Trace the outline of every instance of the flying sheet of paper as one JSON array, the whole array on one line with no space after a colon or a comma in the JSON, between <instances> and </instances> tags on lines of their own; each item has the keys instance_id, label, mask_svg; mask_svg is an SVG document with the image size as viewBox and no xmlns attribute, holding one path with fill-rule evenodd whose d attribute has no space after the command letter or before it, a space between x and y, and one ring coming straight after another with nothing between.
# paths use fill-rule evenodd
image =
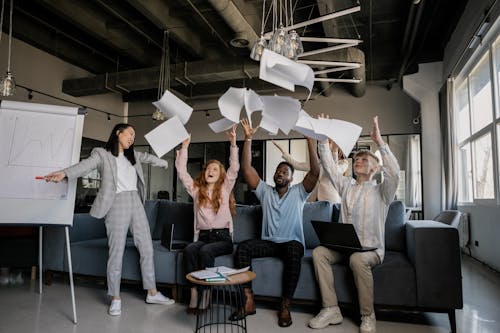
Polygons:
<instances>
[{"instance_id":1,"label":"flying sheet of paper","mask_svg":"<svg viewBox=\"0 0 500 333\"><path fill-rule=\"evenodd\" d=\"M334 119L319 119L311 123L313 124L314 133L326 135L336 143L343 152L345 156L348 156L356 143L361 133L362 129L361 127L355 124L345 121Z\"/></svg>"},{"instance_id":2,"label":"flying sheet of paper","mask_svg":"<svg viewBox=\"0 0 500 333\"><path fill-rule=\"evenodd\" d=\"M298 63L274 52L266 49L264 49L260 62L259 78L263 80L279 86L291 91L295 91L295 85L305 86L311 93L314 82L314 73L311 67L307 65Z\"/></svg>"},{"instance_id":3,"label":"flying sheet of paper","mask_svg":"<svg viewBox=\"0 0 500 333\"><path fill-rule=\"evenodd\" d=\"M276 96L262 96L261 99L264 107L263 110L263 117L271 118L275 124L278 124L279 128L287 135L293 128L297 121L301 107L300 102L296 99L290 97Z\"/></svg>"},{"instance_id":4,"label":"flying sheet of paper","mask_svg":"<svg viewBox=\"0 0 500 333\"><path fill-rule=\"evenodd\" d=\"M259 95L249 88L245 93L244 99L244 103L247 116L248 120L249 120L250 126L252 126L251 119L251 114L256 111L259 111L263 109L263 104Z\"/></svg>"},{"instance_id":5,"label":"flying sheet of paper","mask_svg":"<svg viewBox=\"0 0 500 333\"><path fill-rule=\"evenodd\" d=\"M269 135L275 135L278 133L279 127L275 120L269 116L263 115L263 116L259 125L259 127L260 127L267 131Z\"/></svg>"},{"instance_id":6,"label":"flying sheet of paper","mask_svg":"<svg viewBox=\"0 0 500 333\"><path fill-rule=\"evenodd\" d=\"M218 105L221 113L225 118L230 120L235 123L239 122L240 118L240 113L242 108L244 104L245 99L244 99L246 88L238 88L230 87L218 100Z\"/></svg>"},{"instance_id":7,"label":"flying sheet of paper","mask_svg":"<svg viewBox=\"0 0 500 333\"><path fill-rule=\"evenodd\" d=\"M167 89L161 98L161 99L155 102L151 103L160 110L164 114L169 118L176 116L179 118L182 124L186 124L192 114L193 108L188 105L176 96L169 91Z\"/></svg>"},{"instance_id":8,"label":"flying sheet of paper","mask_svg":"<svg viewBox=\"0 0 500 333\"><path fill-rule=\"evenodd\" d=\"M305 111L301 110L299 114L299 117L293 129L307 137L320 141L323 141L327 139L326 135L319 134L314 132L313 122L318 121L318 120L312 117Z\"/></svg>"},{"instance_id":9,"label":"flying sheet of paper","mask_svg":"<svg viewBox=\"0 0 500 333\"><path fill-rule=\"evenodd\" d=\"M211 123L209 123L209 127L216 133L218 133L226 131L230 129L230 128L236 123L226 118L223 118Z\"/></svg>"},{"instance_id":10,"label":"flying sheet of paper","mask_svg":"<svg viewBox=\"0 0 500 333\"><path fill-rule=\"evenodd\" d=\"M158 157L161 157L183 141L189 136L180 119L176 116L174 116L151 131L146 134L145 138L151 146Z\"/></svg>"}]
</instances>

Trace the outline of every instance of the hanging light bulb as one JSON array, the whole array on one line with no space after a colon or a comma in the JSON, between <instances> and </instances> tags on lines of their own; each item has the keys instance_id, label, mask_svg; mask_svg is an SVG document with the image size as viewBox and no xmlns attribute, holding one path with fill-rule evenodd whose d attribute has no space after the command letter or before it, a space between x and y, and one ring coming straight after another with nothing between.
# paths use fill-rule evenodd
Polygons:
<instances>
[{"instance_id":1,"label":"hanging light bulb","mask_svg":"<svg viewBox=\"0 0 500 333\"><path fill-rule=\"evenodd\" d=\"M255 43L252 49L250 56L250 58L256 61L260 61L263 51L267 46L267 42L264 36L262 34L261 37Z\"/></svg>"},{"instance_id":2,"label":"hanging light bulb","mask_svg":"<svg viewBox=\"0 0 500 333\"><path fill-rule=\"evenodd\" d=\"M293 56L289 58L296 60L297 60L298 56L304 52L303 46L298 33L294 30L292 30L289 34L290 48L293 52Z\"/></svg>"},{"instance_id":3,"label":"hanging light bulb","mask_svg":"<svg viewBox=\"0 0 500 333\"><path fill-rule=\"evenodd\" d=\"M285 50L285 45L289 43L289 37L287 32L285 28L284 28L282 24L274 33L271 40L270 44L271 46L271 50L279 54L283 54Z\"/></svg>"},{"instance_id":4,"label":"hanging light bulb","mask_svg":"<svg viewBox=\"0 0 500 333\"><path fill-rule=\"evenodd\" d=\"M14 95L16 87L16 84L14 78L11 73L12 72L7 72L5 77L0 81L0 92L2 96L10 96Z\"/></svg>"},{"instance_id":5,"label":"hanging light bulb","mask_svg":"<svg viewBox=\"0 0 500 333\"><path fill-rule=\"evenodd\" d=\"M163 113L158 109L156 109L152 115L152 119L156 121L164 121L165 119L165 117Z\"/></svg>"}]
</instances>

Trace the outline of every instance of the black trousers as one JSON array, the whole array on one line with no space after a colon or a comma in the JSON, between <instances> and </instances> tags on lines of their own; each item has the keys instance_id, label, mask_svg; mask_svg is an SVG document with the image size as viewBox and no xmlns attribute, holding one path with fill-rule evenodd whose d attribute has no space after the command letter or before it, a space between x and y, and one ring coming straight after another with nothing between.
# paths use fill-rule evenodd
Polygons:
<instances>
[{"instance_id":1,"label":"black trousers","mask_svg":"<svg viewBox=\"0 0 500 333\"><path fill-rule=\"evenodd\" d=\"M186 246L183 251L185 271L190 272L203 269L214 266L215 257L222 255L233 253L233 245L229 229L225 228L226 229L221 229L201 230L198 241L192 243Z\"/></svg>"},{"instance_id":2,"label":"black trousers","mask_svg":"<svg viewBox=\"0 0 500 333\"><path fill-rule=\"evenodd\" d=\"M276 243L271 241L258 239L244 241L239 245L235 255L235 265L239 268L250 266L252 258L269 257L278 257L284 262L284 269L282 279L283 284L282 296L288 298L292 298L296 288L298 281L301 268L301 260L304 255L304 246L298 241L292 241L281 243ZM251 283L249 283L242 286L246 288L251 288Z\"/></svg>"}]
</instances>

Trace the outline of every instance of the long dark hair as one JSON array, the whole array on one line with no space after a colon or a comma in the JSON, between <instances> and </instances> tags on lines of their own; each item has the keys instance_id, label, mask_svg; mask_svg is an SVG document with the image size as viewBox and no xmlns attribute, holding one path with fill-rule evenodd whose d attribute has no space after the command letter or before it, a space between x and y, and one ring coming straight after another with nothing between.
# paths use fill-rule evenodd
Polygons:
<instances>
[{"instance_id":1,"label":"long dark hair","mask_svg":"<svg viewBox=\"0 0 500 333\"><path fill-rule=\"evenodd\" d=\"M133 126L129 124L124 123L120 123L115 125L105 146L105 149L110 152L113 156L117 157L119 153L119 145L118 134L123 132L126 129L130 127L135 130ZM134 152L134 145L132 144L128 149L124 149L124 156L129 160L132 165L135 165L136 162Z\"/></svg>"}]
</instances>

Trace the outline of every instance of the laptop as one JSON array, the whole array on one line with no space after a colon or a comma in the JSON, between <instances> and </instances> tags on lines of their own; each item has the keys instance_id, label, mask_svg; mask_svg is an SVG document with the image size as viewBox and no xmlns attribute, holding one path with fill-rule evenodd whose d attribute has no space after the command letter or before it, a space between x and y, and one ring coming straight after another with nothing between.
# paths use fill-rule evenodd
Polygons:
<instances>
[{"instance_id":1,"label":"laptop","mask_svg":"<svg viewBox=\"0 0 500 333\"><path fill-rule=\"evenodd\" d=\"M161 245L168 249L169 251L173 251L182 250L189 243L185 241L175 240L174 233L175 228L175 224L171 223L173 224L165 224L163 228L161 239Z\"/></svg>"},{"instance_id":2,"label":"laptop","mask_svg":"<svg viewBox=\"0 0 500 333\"><path fill-rule=\"evenodd\" d=\"M311 221L313 227L317 235L321 245L334 250L349 252L364 252L378 249L375 247L362 247L353 225L352 224L348 224L332 222L316 221Z\"/></svg>"}]
</instances>

